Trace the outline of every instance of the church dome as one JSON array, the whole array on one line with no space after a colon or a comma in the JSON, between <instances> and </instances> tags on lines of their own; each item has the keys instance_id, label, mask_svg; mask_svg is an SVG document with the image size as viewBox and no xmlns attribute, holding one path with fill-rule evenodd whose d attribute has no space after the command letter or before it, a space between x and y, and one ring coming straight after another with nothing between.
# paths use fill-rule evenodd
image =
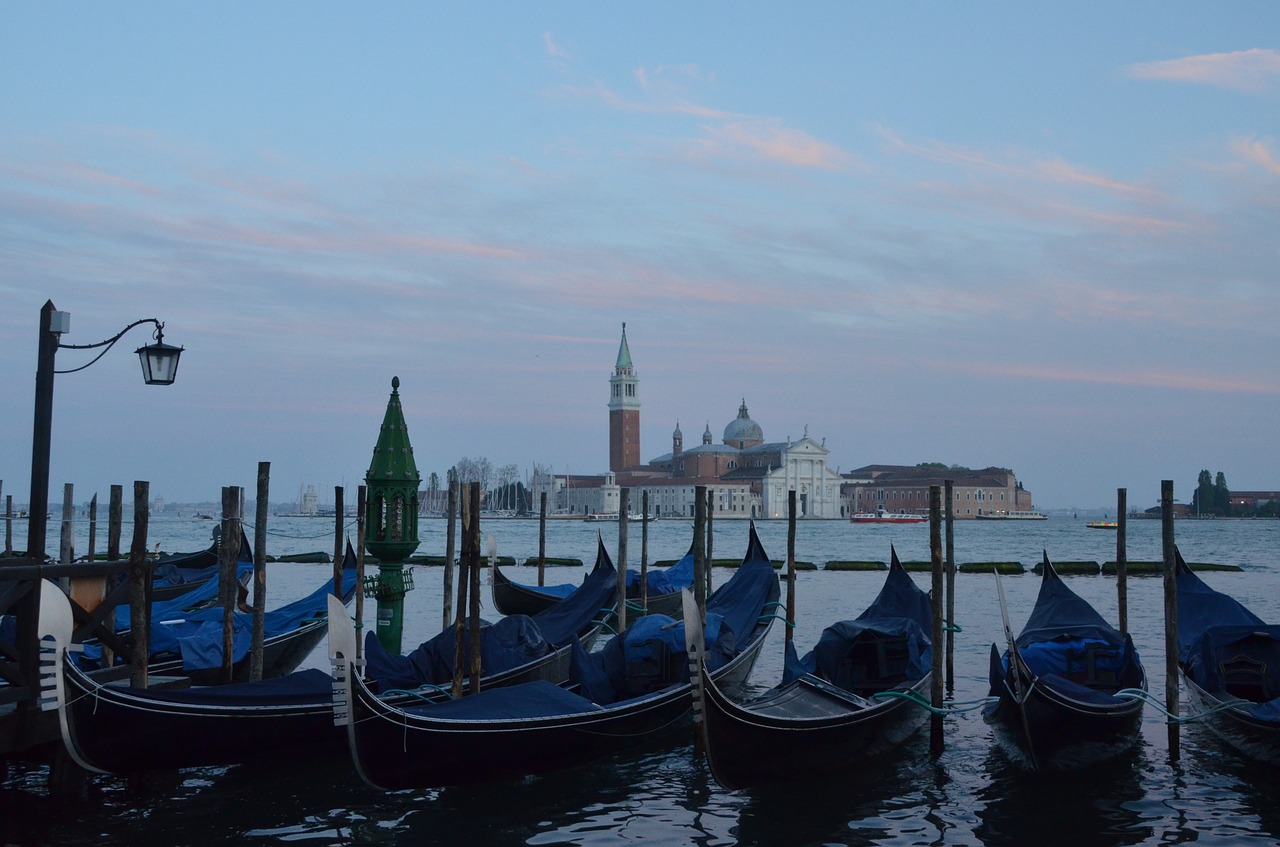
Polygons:
<instances>
[{"instance_id":1,"label":"church dome","mask_svg":"<svg viewBox=\"0 0 1280 847\"><path fill-rule=\"evenodd\" d=\"M727 425L724 431L723 442L729 445L741 448L752 446L763 442L763 435L761 427L749 417L744 398L737 417Z\"/></svg>"}]
</instances>

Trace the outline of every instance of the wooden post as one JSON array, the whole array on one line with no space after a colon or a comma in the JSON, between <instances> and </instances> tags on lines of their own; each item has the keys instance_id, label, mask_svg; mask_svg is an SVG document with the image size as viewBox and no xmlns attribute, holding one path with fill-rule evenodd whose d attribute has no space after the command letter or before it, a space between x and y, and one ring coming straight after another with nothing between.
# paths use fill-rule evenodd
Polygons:
<instances>
[{"instance_id":1,"label":"wooden post","mask_svg":"<svg viewBox=\"0 0 1280 847\"><path fill-rule=\"evenodd\" d=\"M481 487L477 484L472 486L471 493L469 542L467 546L470 560L469 567L469 584L470 652L470 693L474 694L479 692L482 673L481 658L481 646L480 549L481 531L480 527Z\"/></svg>"},{"instance_id":2,"label":"wooden post","mask_svg":"<svg viewBox=\"0 0 1280 847\"><path fill-rule=\"evenodd\" d=\"M448 484L446 540L443 591L443 622L442 631L447 630L453 622L453 599L455 570L456 530L458 518L459 483L456 478L451 478Z\"/></svg>"},{"instance_id":3,"label":"wooden post","mask_svg":"<svg viewBox=\"0 0 1280 847\"><path fill-rule=\"evenodd\" d=\"M149 483L145 481L134 481L134 522L129 564L132 662L131 667L131 687L147 688L150 614L149 594L150 570L147 565L147 546Z\"/></svg>"},{"instance_id":4,"label":"wooden post","mask_svg":"<svg viewBox=\"0 0 1280 847\"><path fill-rule=\"evenodd\" d=\"M790 643L793 639L796 610L796 575L795 546L797 514L796 509L796 493L795 489L789 489L788 497L787 561L786 559L788 588L786 609L785 634L785 642Z\"/></svg>"},{"instance_id":5,"label":"wooden post","mask_svg":"<svg viewBox=\"0 0 1280 847\"><path fill-rule=\"evenodd\" d=\"M931 702L935 709L941 709L943 705L943 653L937 647L943 643L943 604L939 602L943 594L943 554L941 536L941 486L934 485L929 487L930 511L930 540L932 572L931 593L932 621L932 637ZM930 749L932 759L940 758L944 748L943 732L944 728L943 717L936 712L931 715Z\"/></svg>"},{"instance_id":6,"label":"wooden post","mask_svg":"<svg viewBox=\"0 0 1280 847\"><path fill-rule=\"evenodd\" d=\"M540 492L539 529L538 578L538 586L545 586L546 538L547 498L547 491Z\"/></svg>"},{"instance_id":7,"label":"wooden post","mask_svg":"<svg viewBox=\"0 0 1280 847\"><path fill-rule=\"evenodd\" d=\"M123 498L123 487L119 485L110 485L108 516L107 559L111 561L118 561L120 557L122 526Z\"/></svg>"},{"instance_id":8,"label":"wooden post","mask_svg":"<svg viewBox=\"0 0 1280 847\"><path fill-rule=\"evenodd\" d=\"M945 673L947 692L953 691L954 687L955 586L956 566L954 548L954 511L953 480L944 480L944 489L946 592L946 638Z\"/></svg>"},{"instance_id":9,"label":"wooden post","mask_svg":"<svg viewBox=\"0 0 1280 847\"><path fill-rule=\"evenodd\" d=\"M357 527L356 560L355 625L357 631L356 654L357 666L363 669L363 626L364 612L365 546L367 527L367 486L359 485L357 491ZM446 605L449 597L446 595Z\"/></svg>"},{"instance_id":10,"label":"wooden post","mask_svg":"<svg viewBox=\"0 0 1280 847\"><path fill-rule=\"evenodd\" d=\"M269 503L270 462L258 462L255 508L255 534L253 556L253 572L252 625L249 677L251 681L261 680L263 669L263 649L265 637L265 616L267 587L266 574L266 550Z\"/></svg>"},{"instance_id":11,"label":"wooden post","mask_svg":"<svg viewBox=\"0 0 1280 847\"><path fill-rule=\"evenodd\" d=\"M708 596L712 593L713 567L714 559L713 552L714 498L714 494L709 488L707 492L706 517L706 591Z\"/></svg>"},{"instance_id":12,"label":"wooden post","mask_svg":"<svg viewBox=\"0 0 1280 847\"><path fill-rule=\"evenodd\" d=\"M468 568L469 564L468 545L468 537L470 522L471 500L470 493L474 483L454 484L458 486L460 511L463 535L458 565L455 633L454 674L451 691L454 698L461 697L463 680L465 623L467 607L467 591L469 584Z\"/></svg>"},{"instance_id":13,"label":"wooden post","mask_svg":"<svg viewBox=\"0 0 1280 847\"><path fill-rule=\"evenodd\" d=\"M102 602L106 594L106 585L107 581L105 576L80 576L69 579L69 597L86 612L94 612ZM96 549L97 499L96 493L90 501L89 512L89 525L88 548L84 559L91 563L95 561ZM68 544L67 554L73 559L75 558L73 542Z\"/></svg>"},{"instance_id":14,"label":"wooden post","mask_svg":"<svg viewBox=\"0 0 1280 847\"><path fill-rule=\"evenodd\" d=\"M120 546L122 526L122 485L111 485L109 494L107 546L106 557L108 561L115 562L120 560ZM115 590L117 586L125 582L128 578L127 572L123 574L118 571L106 577L104 585L104 596ZM104 644L102 663L105 667L114 664L115 652Z\"/></svg>"},{"instance_id":15,"label":"wooden post","mask_svg":"<svg viewBox=\"0 0 1280 847\"><path fill-rule=\"evenodd\" d=\"M1117 492L1116 570L1117 576L1118 621L1119 631L1123 634L1127 634L1127 560L1126 540L1127 521L1126 517L1127 507L1127 489L1118 487Z\"/></svg>"},{"instance_id":16,"label":"wooden post","mask_svg":"<svg viewBox=\"0 0 1280 847\"><path fill-rule=\"evenodd\" d=\"M639 590L640 594L639 603L641 610L641 614L647 614L647 587L648 553L649 500L649 492L646 488L642 493L642 530Z\"/></svg>"},{"instance_id":17,"label":"wooden post","mask_svg":"<svg viewBox=\"0 0 1280 847\"><path fill-rule=\"evenodd\" d=\"M707 593L706 589L707 581L705 571L709 569L709 565L706 561L705 556L706 487L698 484L695 488L694 552L694 592L696 601L705 626L705 609Z\"/></svg>"},{"instance_id":18,"label":"wooden post","mask_svg":"<svg viewBox=\"0 0 1280 847\"><path fill-rule=\"evenodd\" d=\"M219 594L223 612L222 631L223 637L222 676L224 682L229 683L233 680L233 654L234 617L237 595L237 562L242 531L238 517L240 513L239 491L237 487L228 486L222 488L222 511L219 556Z\"/></svg>"},{"instance_id":19,"label":"wooden post","mask_svg":"<svg viewBox=\"0 0 1280 847\"><path fill-rule=\"evenodd\" d=\"M621 487L619 495L619 512L617 562L619 611L618 624L619 632L627 627L628 613L626 606L626 586L627 554L629 507L629 489Z\"/></svg>"},{"instance_id":20,"label":"wooden post","mask_svg":"<svg viewBox=\"0 0 1280 847\"><path fill-rule=\"evenodd\" d=\"M96 491L90 502L89 510L88 533L88 548L86 552L87 561L94 562L96 555L97 529L98 497Z\"/></svg>"},{"instance_id":21,"label":"wooden post","mask_svg":"<svg viewBox=\"0 0 1280 847\"><path fill-rule=\"evenodd\" d=\"M1161 487L1162 537L1165 617L1166 691L1166 710L1173 715L1179 714L1179 664L1178 619L1175 546L1174 541L1173 480L1162 480ZM1168 725L1169 760L1176 762L1180 756L1180 743L1179 724L1171 721Z\"/></svg>"},{"instance_id":22,"label":"wooden post","mask_svg":"<svg viewBox=\"0 0 1280 847\"><path fill-rule=\"evenodd\" d=\"M74 537L73 533L74 519L74 500L73 487L72 483L65 483L64 487L60 539L60 550L59 561L63 564L71 564L74 556ZM61 577L58 581L64 592L70 592L71 580L67 577Z\"/></svg>"},{"instance_id":23,"label":"wooden post","mask_svg":"<svg viewBox=\"0 0 1280 847\"><path fill-rule=\"evenodd\" d=\"M7 556L13 556L12 529L12 516L13 512L12 505L12 495L5 495L5 543L4 554Z\"/></svg>"},{"instance_id":24,"label":"wooden post","mask_svg":"<svg viewBox=\"0 0 1280 847\"><path fill-rule=\"evenodd\" d=\"M333 567L334 585L333 590L336 597L343 599L343 559L345 554L344 535L344 489L340 486L335 486L335 529Z\"/></svg>"}]
</instances>

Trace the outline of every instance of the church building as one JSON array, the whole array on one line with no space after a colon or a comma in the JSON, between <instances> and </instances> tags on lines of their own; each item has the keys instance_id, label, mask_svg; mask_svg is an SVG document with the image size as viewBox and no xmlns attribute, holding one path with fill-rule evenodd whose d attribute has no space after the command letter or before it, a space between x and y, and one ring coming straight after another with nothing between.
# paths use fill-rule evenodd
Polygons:
<instances>
[{"instance_id":1,"label":"church building","mask_svg":"<svg viewBox=\"0 0 1280 847\"><path fill-rule=\"evenodd\" d=\"M627 488L631 512L640 513L644 494L648 493L650 514L659 517L693 517L695 508L695 486L706 486L711 497L715 518L787 518L788 492L795 490L799 518L841 518L840 476L828 467L825 441L814 441L806 429L802 438L766 443L761 426L750 418L745 398L716 444L708 421L699 445L684 450L683 435L678 423L672 435L672 451L643 463L640 459L640 408L638 378L630 352L624 323L615 368L609 380L609 472L602 476L580 477L549 474L533 481L534 492L546 491L556 510L569 513L618 513L620 491Z\"/></svg>"}]
</instances>

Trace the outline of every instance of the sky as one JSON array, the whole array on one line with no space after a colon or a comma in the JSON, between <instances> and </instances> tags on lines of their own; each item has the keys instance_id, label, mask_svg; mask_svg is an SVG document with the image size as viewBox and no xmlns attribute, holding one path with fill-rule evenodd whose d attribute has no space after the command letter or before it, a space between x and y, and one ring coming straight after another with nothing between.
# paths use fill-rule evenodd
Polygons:
<instances>
[{"instance_id":1,"label":"sky","mask_svg":"<svg viewBox=\"0 0 1280 847\"><path fill-rule=\"evenodd\" d=\"M926 462L1011 468L1041 509L1106 507L1124 487L1131 507L1155 506L1163 478L1188 503L1200 469L1224 473L1232 490L1280 489L1275 352L1280 322L1280 12L1273 2L1073 4L813 3L35 3L0 1L0 481L17 504L28 500L38 315L47 299L71 315L70 345L103 341L139 317L164 321L166 342L186 347L173 387L144 386L133 349L152 340L143 325L88 369L55 378L50 499L73 483L77 502L147 479L153 498L218 502L222 486L256 487L258 462L271 462L271 500L291 501L309 483L330 503L334 485L355 490L368 468L394 375L423 479L465 457L593 474L608 469L607 391L623 321L640 382L642 458L668 453L677 423L691 445L708 425L717 442L744 399L767 440L824 439L833 469ZM60 350L60 371L86 363L86 351Z\"/></svg>"}]
</instances>

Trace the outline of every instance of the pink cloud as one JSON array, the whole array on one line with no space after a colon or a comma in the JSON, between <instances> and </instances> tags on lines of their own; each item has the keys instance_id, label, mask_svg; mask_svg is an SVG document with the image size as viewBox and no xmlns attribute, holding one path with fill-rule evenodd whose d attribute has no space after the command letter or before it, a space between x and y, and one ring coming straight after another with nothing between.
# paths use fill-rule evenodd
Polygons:
<instances>
[{"instance_id":1,"label":"pink cloud","mask_svg":"<svg viewBox=\"0 0 1280 847\"><path fill-rule=\"evenodd\" d=\"M550 32L543 32L543 39L546 51L549 56L564 59L571 58L567 52L553 41Z\"/></svg>"},{"instance_id":2,"label":"pink cloud","mask_svg":"<svg viewBox=\"0 0 1280 847\"><path fill-rule=\"evenodd\" d=\"M1280 50L1254 48L1247 50L1226 53L1204 54L1177 59L1135 64L1128 67L1128 74L1134 78L1198 83L1249 92L1263 92L1280 79Z\"/></svg>"},{"instance_id":3,"label":"pink cloud","mask_svg":"<svg viewBox=\"0 0 1280 847\"><path fill-rule=\"evenodd\" d=\"M1280 162L1276 158L1271 146L1265 142L1256 140L1253 136L1236 142L1232 146L1232 151L1242 159L1251 164L1262 168L1272 174L1280 175Z\"/></svg>"},{"instance_id":4,"label":"pink cloud","mask_svg":"<svg viewBox=\"0 0 1280 847\"><path fill-rule=\"evenodd\" d=\"M1003 364L999 363L964 362L950 360L932 362L933 367L981 376L1011 377L1053 382L1067 382L1215 392L1238 394L1280 394L1280 385L1226 378L1221 375L1206 375L1182 372L1106 372L1075 369L1063 366Z\"/></svg>"},{"instance_id":5,"label":"pink cloud","mask_svg":"<svg viewBox=\"0 0 1280 847\"><path fill-rule=\"evenodd\" d=\"M845 170L853 164L853 158L837 146L819 140L801 131L789 128L774 120L750 120L705 127L711 142L707 149L734 150L746 150L764 159L793 166L831 170Z\"/></svg>"}]
</instances>

